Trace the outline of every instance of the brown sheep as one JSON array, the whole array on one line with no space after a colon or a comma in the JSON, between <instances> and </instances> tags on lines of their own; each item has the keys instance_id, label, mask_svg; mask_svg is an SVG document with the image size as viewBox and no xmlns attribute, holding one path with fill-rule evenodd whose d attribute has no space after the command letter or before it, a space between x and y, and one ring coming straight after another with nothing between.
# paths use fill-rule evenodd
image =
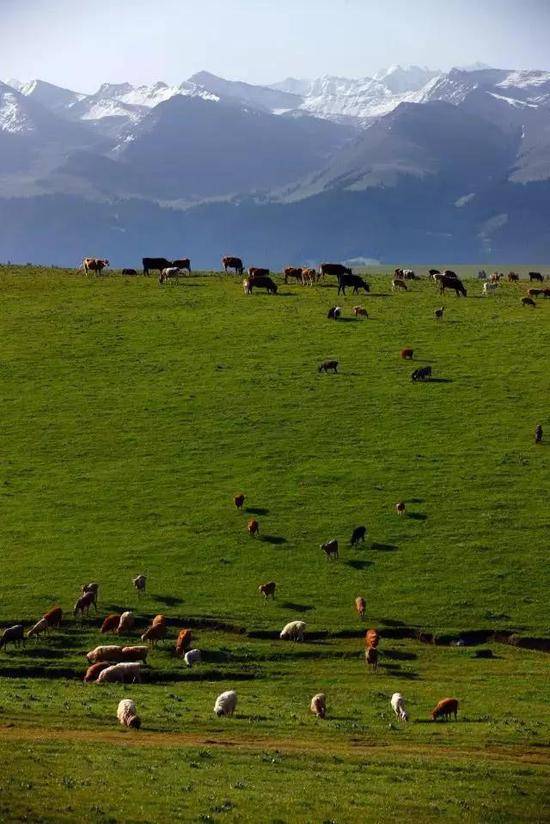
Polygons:
<instances>
[{"instance_id":1,"label":"brown sheep","mask_svg":"<svg viewBox=\"0 0 550 824\"><path fill-rule=\"evenodd\" d=\"M96 592L89 590L84 593L76 602L73 611L73 615L76 617L79 612L82 617L85 611L89 615L89 608L93 605L97 614L97 596Z\"/></svg>"},{"instance_id":2,"label":"brown sheep","mask_svg":"<svg viewBox=\"0 0 550 824\"><path fill-rule=\"evenodd\" d=\"M370 629L366 631L365 640L365 645L367 648L371 647L376 648L379 643L379 632L375 629Z\"/></svg>"},{"instance_id":3,"label":"brown sheep","mask_svg":"<svg viewBox=\"0 0 550 824\"><path fill-rule=\"evenodd\" d=\"M368 647L365 652L365 658L367 665L372 667L375 670L377 670L378 664L378 650L374 647Z\"/></svg>"},{"instance_id":4,"label":"brown sheep","mask_svg":"<svg viewBox=\"0 0 550 824\"><path fill-rule=\"evenodd\" d=\"M85 674L84 678L84 682L89 683L95 682L100 672L113 664L109 661L101 661L103 662L98 662L89 666Z\"/></svg>"},{"instance_id":5,"label":"brown sheep","mask_svg":"<svg viewBox=\"0 0 550 824\"><path fill-rule=\"evenodd\" d=\"M247 526L248 533L252 536L259 535L259 522L253 518L248 521Z\"/></svg>"},{"instance_id":6,"label":"brown sheep","mask_svg":"<svg viewBox=\"0 0 550 824\"><path fill-rule=\"evenodd\" d=\"M115 632L118 626L120 618L119 614L109 614L105 619L102 624L100 631L103 634L110 632L113 633Z\"/></svg>"},{"instance_id":7,"label":"brown sheep","mask_svg":"<svg viewBox=\"0 0 550 824\"><path fill-rule=\"evenodd\" d=\"M59 627L62 621L63 613L61 607L57 606L50 609L43 617L47 622L50 627Z\"/></svg>"},{"instance_id":8,"label":"brown sheep","mask_svg":"<svg viewBox=\"0 0 550 824\"><path fill-rule=\"evenodd\" d=\"M145 645L133 646L123 647L121 651L120 658L120 662L131 662L140 660L145 663L149 651L149 647Z\"/></svg>"},{"instance_id":9,"label":"brown sheep","mask_svg":"<svg viewBox=\"0 0 550 824\"><path fill-rule=\"evenodd\" d=\"M315 716L319 718L324 719L326 715L326 696L322 693L317 693L312 699L310 705L310 710Z\"/></svg>"},{"instance_id":10,"label":"brown sheep","mask_svg":"<svg viewBox=\"0 0 550 824\"><path fill-rule=\"evenodd\" d=\"M447 698L438 702L431 714L432 718L435 722L438 718L443 718L446 720L453 714L456 721L457 717L458 705L458 700L454 698Z\"/></svg>"},{"instance_id":11,"label":"brown sheep","mask_svg":"<svg viewBox=\"0 0 550 824\"><path fill-rule=\"evenodd\" d=\"M192 633L191 629L182 629L178 634L175 647L176 651L176 655L182 658L186 651L190 649L192 642Z\"/></svg>"}]
</instances>

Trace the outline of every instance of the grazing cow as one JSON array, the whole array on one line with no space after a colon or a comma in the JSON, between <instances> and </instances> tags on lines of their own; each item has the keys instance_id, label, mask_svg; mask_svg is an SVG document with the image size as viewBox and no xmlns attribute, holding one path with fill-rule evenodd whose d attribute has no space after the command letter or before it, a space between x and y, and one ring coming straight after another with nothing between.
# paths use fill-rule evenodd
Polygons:
<instances>
[{"instance_id":1,"label":"grazing cow","mask_svg":"<svg viewBox=\"0 0 550 824\"><path fill-rule=\"evenodd\" d=\"M535 429L535 444L538 444L542 442L543 436L543 432L542 425L538 424Z\"/></svg>"},{"instance_id":2,"label":"grazing cow","mask_svg":"<svg viewBox=\"0 0 550 824\"><path fill-rule=\"evenodd\" d=\"M142 258L143 270L143 275L148 276L150 271L157 271L161 273L163 269L173 266L172 262L166 259L161 257L162 258Z\"/></svg>"},{"instance_id":3,"label":"grazing cow","mask_svg":"<svg viewBox=\"0 0 550 824\"><path fill-rule=\"evenodd\" d=\"M399 722L400 721L408 721L408 714L405 708L404 701L403 697L401 693L396 692L392 695L390 703L393 710Z\"/></svg>"},{"instance_id":4,"label":"grazing cow","mask_svg":"<svg viewBox=\"0 0 550 824\"><path fill-rule=\"evenodd\" d=\"M358 317L360 316L368 318L368 314L367 310L363 307L359 306L354 306L352 311L355 316Z\"/></svg>"},{"instance_id":5,"label":"grazing cow","mask_svg":"<svg viewBox=\"0 0 550 824\"><path fill-rule=\"evenodd\" d=\"M138 596L143 593L145 593L146 587L146 575L139 575L132 579L132 583L136 590L137 590Z\"/></svg>"},{"instance_id":6,"label":"grazing cow","mask_svg":"<svg viewBox=\"0 0 550 824\"><path fill-rule=\"evenodd\" d=\"M363 289L366 293L370 293L370 288L368 283L363 278L358 275L350 274L342 274L338 276L338 294L345 294L346 287L352 287L352 294L359 294L359 289Z\"/></svg>"},{"instance_id":7,"label":"grazing cow","mask_svg":"<svg viewBox=\"0 0 550 824\"><path fill-rule=\"evenodd\" d=\"M370 648L370 647L374 648L378 647L379 642L380 638L379 634L377 630L372 628L366 631L365 638L365 644L366 648Z\"/></svg>"},{"instance_id":8,"label":"grazing cow","mask_svg":"<svg viewBox=\"0 0 550 824\"><path fill-rule=\"evenodd\" d=\"M290 622L284 626L280 634L280 639L285 640L289 640L297 642L303 642L306 625L303 621L296 620Z\"/></svg>"},{"instance_id":9,"label":"grazing cow","mask_svg":"<svg viewBox=\"0 0 550 824\"><path fill-rule=\"evenodd\" d=\"M183 629L179 631L179 632L177 637L175 647L177 657L182 657L186 651L190 649L192 641L192 633L191 629Z\"/></svg>"},{"instance_id":10,"label":"grazing cow","mask_svg":"<svg viewBox=\"0 0 550 824\"><path fill-rule=\"evenodd\" d=\"M335 306L330 308L327 314L327 319L329 319L338 320L340 317L342 312L342 308L339 306Z\"/></svg>"},{"instance_id":11,"label":"grazing cow","mask_svg":"<svg viewBox=\"0 0 550 824\"><path fill-rule=\"evenodd\" d=\"M25 641L24 630L22 623L6 628L3 632L0 638L0 649L8 646L8 643L12 643L18 646Z\"/></svg>"},{"instance_id":12,"label":"grazing cow","mask_svg":"<svg viewBox=\"0 0 550 824\"><path fill-rule=\"evenodd\" d=\"M514 272L509 272L507 278L509 282L515 282L519 281L519 274L518 274Z\"/></svg>"},{"instance_id":13,"label":"grazing cow","mask_svg":"<svg viewBox=\"0 0 550 824\"><path fill-rule=\"evenodd\" d=\"M534 288L529 288L527 293L529 297L538 297L542 295L544 295L545 291L544 289Z\"/></svg>"},{"instance_id":14,"label":"grazing cow","mask_svg":"<svg viewBox=\"0 0 550 824\"><path fill-rule=\"evenodd\" d=\"M293 278L303 284L302 276L303 272L302 268L292 267L286 267L283 271L285 284L287 284L289 278Z\"/></svg>"},{"instance_id":15,"label":"grazing cow","mask_svg":"<svg viewBox=\"0 0 550 824\"><path fill-rule=\"evenodd\" d=\"M316 270L312 268L303 268L302 271L302 284L311 286L316 282L317 276Z\"/></svg>"},{"instance_id":16,"label":"grazing cow","mask_svg":"<svg viewBox=\"0 0 550 824\"><path fill-rule=\"evenodd\" d=\"M266 289L267 293L272 294L277 294L278 288L276 284L269 276L257 275L248 278L244 283L247 283L247 287L244 291L248 294L252 294L254 288L259 288Z\"/></svg>"},{"instance_id":17,"label":"grazing cow","mask_svg":"<svg viewBox=\"0 0 550 824\"><path fill-rule=\"evenodd\" d=\"M543 295L545 298L550 297L550 288L545 288L543 291Z\"/></svg>"},{"instance_id":18,"label":"grazing cow","mask_svg":"<svg viewBox=\"0 0 550 824\"><path fill-rule=\"evenodd\" d=\"M84 258L82 262L82 266L87 276L91 272L101 274L104 268L109 267L109 261L106 259L88 258Z\"/></svg>"},{"instance_id":19,"label":"grazing cow","mask_svg":"<svg viewBox=\"0 0 550 824\"><path fill-rule=\"evenodd\" d=\"M324 693L318 693L311 698L310 710L315 716L319 718L324 719L326 715L326 698Z\"/></svg>"},{"instance_id":20,"label":"grazing cow","mask_svg":"<svg viewBox=\"0 0 550 824\"><path fill-rule=\"evenodd\" d=\"M89 609L93 604L96 614L97 612L96 593L92 591L88 591L81 596L74 605L73 614L76 617L79 612L82 617L85 611L89 615Z\"/></svg>"},{"instance_id":21,"label":"grazing cow","mask_svg":"<svg viewBox=\"0 0 550 824\"><path fill-rule=\"evenodd\" d=\"M414 280L418 279L414 270L410 269L406 269L402 270L402 278L406 280Z\"/></svg>"},{"instance_id":22,"label":"grazing cow","mask_svg":"<svg viewBox=\"0 0 550 824\"><path fill-rule=\"evenodd\" d=\"M120 615L116 614L109 614L104 620L101 627L100 632L104 634L109 632L114 633L118 627L120 619Z\"/></svg>"},{"instance_id":23,"label":"grazing cow","mask_svg":"<svg viewBox=\"0 0 550 824\"><path fill-rule=\"evenodd\" d=\"M454 279L458 279L457 275L454 271L450 270L444 270L443 275L445 277L446 277Z\"/></svg>"},{"instance_id":24,"label":"grazing cow","mask_svg":"<svg viewBox=\"0 0 550 824\"><path fill-rule=\"evenodd\" d=\"M368 647L365 652L365 658L367 665L372 666L373 670L377 670L378 664L378 650L374 647Z\"/></svg>"},{"instance_id":25,"label":"grazing cow","mask_svg":"<svg viewBox=\"0 0 550 824\"><path fill-rule=\"evenodd\" d=\"M250 518L247 524L247 528L248 532L251 536L255 536L259 534L259 522L254 518Z\"/></svg>"},{"instance_id":26,"label":"grazing cow","mask_svg":"<svg viewBox=\"0 0 550 824\"><path fill-rule=\"evenodd\" d=\"M524 306L530 306L534 308L536 307L536 305L535 301L528 297L525 297L521 299L521 304Z\"/></svg>"},{"instance_id":27,"label":"grazing cow","mask_svg":"<svg viewBox=\"0 0 550 824\"><path fill-rule=\"evenodd\" d=\"M408 288L404 280L400 279L393 279L392 282L392 291L395 291L400 289L403 290L407 291L409 289Z\"/></svg>"},{"instance_id":28,"label":"grazing cow","mask_svg":"<svg viewBox=\"0 0 550 824\"><path fill-rule=\"evenodd\" d=\"M401 516L404 515L404 514L406 510L406 506L405 502L401 501L400 501L395 504L396 513Z\"/></svg>"},{"instance_id":29,"label":"grazing cow","mask_svg":"<svg viewBox=\"0 0 550 824\"><path fill-rule=\"evenodd\" d=\"M487 275L485 270L479 270L477 276L479 280L485 280L487 279Z\"/></svg>"},{"instance_id":30,"label":"grazing cow","mask_svg":"<svg viewBox=\"0 0 550 824\"><path fill-rule=\"evenodd\" d=\"M111 665L111 661L103 661L95 663L88 667L84 676L84 682L89 683L95 682L102 671Z\"/></svg>"},{"instance_id":31,"label":"grazing cow","mask_svg":"<svg viewBox=\"0 0 550 824\"><path fill-rule=\"evenodd\" d=\"M545 280L544 279L543 275L539 272L529 272L529 280L530 282L535 281L543 282Z\"/></svg>"},{"instance_id":32,"label":"grazing cow","mask_svg":"<svg viewBox=\"0 0 550 824\"><path fill-rule=\"evenodd\" d=\"M130 699L122 699L119 703L117 710L117 717L120 724L130 728L139 729L141 725L141 721L138 715L134 701Z\"/></svg>"},{"instance_id":33,"label":"grazing cow","mask_svg":"<svg viewBox=\"0 0 550 824\"><path fill-rule=\"evenodd\" d=\"M268 277L270 274L270 270L266 268L256 267L248 267L248 275L250 279L258 277Z\"/></svg>"},{"instance_id":34,"label":"grazing cow","mask_svg":"<svg viewBox=\"0 0 550 824\"><path fill-rule=\"evenodd\" d=\"M241 493L235 496L234 497L234 502L235 506L238 510L242 510L243 505L245 500L245 495Z\"/></svg>"},{"instance_id":35,"label":"grazing cow","mask_svg":"<svg viewBox=\"0 0 550 824\"><path fill-rule=\"evenodd\" d=\"M274 581L271 581L266 583L259 586L258 590L263 596L266 601L270 596L273 600L275 598L276 584Z\"/></svg>"},{"instance_id":36,"label":"grazing cow","mask_svg":"<svg viewBox=\"0 0 550 824\"><path fill-rule=\"evenodd\" d=\"M319 268L319 280L326 275L336 276L337 277L343 275L351 275L353 274L351 269L341 264L327 263L322 263Z\"/></svg>"},{"instance_id":37,"label":"grazing cow","mask_svg":"<svg viewBox=\"0 0 550 824\"><path fill-rule=\"evenodd\" d=\"M337 539L332 539L319 546L325 553L328 560L335 559L339 559L339 547Z\"/></svg>"},{"instance_id":38,"label":"grazing cow","mask_svg":"<svg viewBox=\"0 0 550 824\"><path fill-rule=\"evenodd\" d=\"M411 375L411 380L414 382L421 381L425 381L430 378L432 374L432 370L431 366L425 366L427 367L422 367L415 370L413 372Z\"/></svg>"},{"instance_id":39,"label":"grazing cow","mask_svg":"<svg viewBox=\"0 0 550 824\"><path fill-rule=\"evenodd\" d=\"M365 526L359 526L354 529L352 535L350 542L350 545L353 546L357 545L359 542L364 543L367 530Z\"/></svg>"},{"instance_id":40,"label":"grazing cow","mask_svg":"<svg viewBox=\"0 0 550 824\"><path fill-rule=\"evenodd\" d=\"M361 619L363 619L365 615L366 609L366 601L364 597L358 596L355 600L355 608L357 612Z\"/></svg>"},{"instance_id":41,"label":"grazing cow","mask_svg":"<svg viewBox=\"0 0 550 824\"><path fill-rule=\"evenodd\" d=\"M414 350L410 348L406 348L402 350L401 351L400 355L402 359L409 359L407 360L413 359Z\"/></svg>"},{"instance_id":42,"label":"grazing cow","mask_svg":"<svg viewBox=\"0 0 550 824\"><path fill-rule=\"evenodd\" d=\"M319 367L318 370L319 373L323 372L327 373L331 370L334 374L338 372L338 368L339 362L335 360L324 361Z\"/></svg>"},{"instance_id":43,"label":"grazing cow","mask_svg":"<svg viewBox=\"0 0 550 824\"><path fill-rule=\"evenodd\" d=\"M446 721L453 714L456 721L457 717L458 705L458 700L454 698L447 698L439 701L431 714L432 720L436 721L439 718L444 718Z\"/></svg>"},{"instance_id":44,"label":"grazing cow","mask_svg":"<svg viewBox=\"0 0 550 824\"><path fill-rule=\"evenodd\" d=\"M49 627L59 627L62 621L63 613L61 607L57 606L50 609L43 617L48 623Z\"/></svg>"},{"instance_id":45,"label":"grazing cow","mask_svg":"<svg viewBox=\"0 0 550 824\"><path fill-rule=\"evenodd\" d=\"M491 274L490 278L490 282L494 284L498 284L503 277L502 273L495 272Z\"/></svg>"},{"instance_id":46,"label":"grazing cow","mask_svg":"<svg viewBox=\"0 0 550 824\"><path fill-rule=\"evenodd\" d=\"M180 259L172 261L172 266L181 270L185 270L190 276L191 274L190 258L184 258L184 259Z\"/></svg>"},{"instance_id":47,"label":"grazing cow","mask_svg":"<svg viewBox=\"0 0 550 824\"><path fill-rule=\"evenodd\" d=\"M435 279L435 276L441 274L440 270L436 269L430 269L429 272L429 276L433 279Z\"/></svg>"},{"instance_id":48,"label":"grazing cow","mask_svg":"<svg viewBox=\"0 0 550 824\"><path fill-rule=\"evenodd\" d=\"M169 279L174 280L177 284L179 279L182 274L182 269L173 266L163 269L160 274L158 279L159 285L166 283Z\"/></svg>"},{"instance_id":49,"label":"grazing cow","mask_svg":"<svg viewBox=\"0 0 550 824\"><path fill-rule=\"evenodd\" d=\"M218 717L225 716L232 717L237 705L237 693L233 689L228 691L224 692L217 697L214 708L214 712Z\"/></svg>"},{"instance_id":50,"label":"grazing cow","mask_svg":"<svg viewBox=\"0 0 550 824\"><path fill-rule=\"evenodd\" d=\"M222 265L226 274L229 269L233 269L236 275L242 275L244 271L244 267L242 261L239 257L225 256L222 259Z\"/></svg>"},{"instance_id":51,"label":"grazing cow","mask_svg":"<svg viewBox=\"0 0 550 824\"><path fill-rule=\"evenodd\" d=\"M463 296L467 297L467 291L462 282L457 278L444 275L437 277L440 288L440 294L444 293L446 288L454 290L457 297Z\"/></svg>"},{"instance_id":52,"label":"grazing cow","mask_svg":"<svg viewBox=\"0 0 550 824\"><path fill-rule=\"evenodd\" d=\"M135 269L129 268L123 268L121 272L122 275L135 276L137 275L137 271Z\"/></svg>"},{"instance_id":53,"label":"grazing cow","mask_svg":"<svg viewBox=\"0 0 550 824\"><path fill-rule=\"evenodd\" d=\"M484 282L482 291L485 296L495 291L499 287L498 281L487 281Z\"/></svg>"},{"instance_id":54,"label":"grazing cow","mask_svg":"<svg viewBox=\"0 0 550 824\"><path fill-rule=\"evenodd\" d=\"M439 307L441 308L436 309L434 313L436 319L440 320L441 319L442 319L444 312L444 307Z\"/></svg>"}]
</instances>

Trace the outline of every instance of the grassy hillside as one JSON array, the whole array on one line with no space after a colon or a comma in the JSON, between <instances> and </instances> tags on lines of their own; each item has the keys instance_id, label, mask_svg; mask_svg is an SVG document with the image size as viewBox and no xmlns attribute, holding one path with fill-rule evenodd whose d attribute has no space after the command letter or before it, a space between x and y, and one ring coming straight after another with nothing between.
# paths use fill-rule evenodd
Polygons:
<instances>
[{"instance_id":1,"label":"grassy hillside","mask_svg":"<svg viewBox=\"0 0 550 824\"><path fill-rule=\"evenodd\" d=\"M0 427L2 432L0 625L35 621L55 602L70 611L83 581L100 581L100 613L133 608L142 627L157 611L167 614L174 628L193 623L206 663L186 672L167 644L153 653L147 683L129 690L145 720L139 737L114 728L113 716L122 688L82 687L83 653L101 640L95 616L79 625L69 618L59 635L0 654L0 750L11 765L3 781L2 815L71 821L84 811L94 820L184 820L386 821L396 816L480 820L541 820L548 732L545 655L493 645L494 660L475 659L471 648L440 648L389 638L403 626L450 635L482 628L548 637L547 512L548 446L532 443L537 422L548 432L548 299L532 310L519 305L527 284L505 284L490 298L471 280L468 299L440 298L432 282L414 282L406 294L391 295L389 276L370 275L371 295L342 298L345 318L335 323L325 317L337 294L331 283L309 289L281 284L279 296L243 295L240 278L200 275L160 289L155 278L83 277L65 270L1 269ZM105 776L105 764L128 758L135 767L126 788L151 787L143 803L132 796L113 798L117 773ZM368 624L382 629L382 668L366 675L360 636ZM460 724L425 724L434 703L448 694L461 699ZM236 684L242 704L234 721L212 718L216 694ZM305 619L312 637L299 649L276 638L284 622ZM406 695L413 721L399 729L390 716L389 698L395 690ZM306 714L310 697L324 688L332 710L324 726ZM332 536L341 540L340 561L327 563L318 545ZM369 527L366 545L351 550L346 543L357 524ZM256 588L266 580L278 581L276 601L265 605ZM317 364L333 356L341 361L340 375L318 375ZM139 572L148 575L148 594L139 602L130 579ZM431 364L434 381L411 384L413 367ZM359 593L367 599L367 619L361 624L352 607ZM253 513L260 523L260 539L249 538L245 522ZM263 792L277 800L263 816L256 811ZM369 318L355 320L350 311L357 302L368 308ZM231 497L246 493L245 513L236 512ZM398 357L404 346L415 348L413 364ZM37 792L16 801L21 787L29 783ZM405 518L394 513L397 500L408 502ZM453 771L453 787L432 771ZM441 323L432 314L443 303L446 313ZM166 746L175 749L174 763L165 760ZM494 795L502 784L520 789Z\"/></svg>"}]
</instances>

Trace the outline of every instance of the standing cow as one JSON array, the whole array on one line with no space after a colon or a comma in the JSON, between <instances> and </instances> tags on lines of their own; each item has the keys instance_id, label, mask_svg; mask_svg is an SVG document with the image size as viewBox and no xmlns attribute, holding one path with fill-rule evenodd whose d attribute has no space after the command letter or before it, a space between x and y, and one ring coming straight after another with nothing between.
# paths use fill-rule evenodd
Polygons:
<instances>
[{"instance_id":1,"label":"standing cow","mask_svg":"<svg viewBox=\"0 0 550 824\"><path fill-rule=\"evenodd\" d=\"M319 280L326 275L330 275L338 277L342 275L351 275L353 274L351 269L341 264L324 263L319 266Z\"/></svg>"},{"instance_id":2,"label":"standing cow","mask_svg":"<svg viewBox=\"0 0 550 824\"><path fill-rule=\"evenodd\" d=\"M85 272L86 276L91 272L101 274L104 268L109 267L109 260L105 259L89 258L84 258L82 262L82 266Z\"/></svg>"},{"instance_id":3,"label":"standing cow","mask_svg":"<svg viewBox=\"0 0 550 824\"><path fill-rule=\"evenodd\" d=\"M224 256L222 259L222 265L226 274L230 268L238 275L242 275L244 271L244 267L241 258L237 257L229 256Z\"/></svg>"}]
</instances>

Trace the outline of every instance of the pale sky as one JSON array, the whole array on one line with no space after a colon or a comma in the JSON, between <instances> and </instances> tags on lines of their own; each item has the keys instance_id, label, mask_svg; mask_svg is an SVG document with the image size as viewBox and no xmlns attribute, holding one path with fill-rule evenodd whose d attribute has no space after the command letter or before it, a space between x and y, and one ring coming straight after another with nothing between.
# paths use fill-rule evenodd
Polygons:
<instances>
[{"instance_id":1,"label":"pale sky","mask_svg":"<svg viewBox=\"0 0 550 824\"><path fill-rule=\"evenodd\" d=\"M396 63L424 65L443 70L480 61L497 67L550 69L550 0L0 0L0 78L41 79L84 92L94 92L102 82L151 83L160 79L176 85L202 68L227 78L268 84L290 76L312 78L326 73L359 78Z\"/></svg>"}]
</instances>

